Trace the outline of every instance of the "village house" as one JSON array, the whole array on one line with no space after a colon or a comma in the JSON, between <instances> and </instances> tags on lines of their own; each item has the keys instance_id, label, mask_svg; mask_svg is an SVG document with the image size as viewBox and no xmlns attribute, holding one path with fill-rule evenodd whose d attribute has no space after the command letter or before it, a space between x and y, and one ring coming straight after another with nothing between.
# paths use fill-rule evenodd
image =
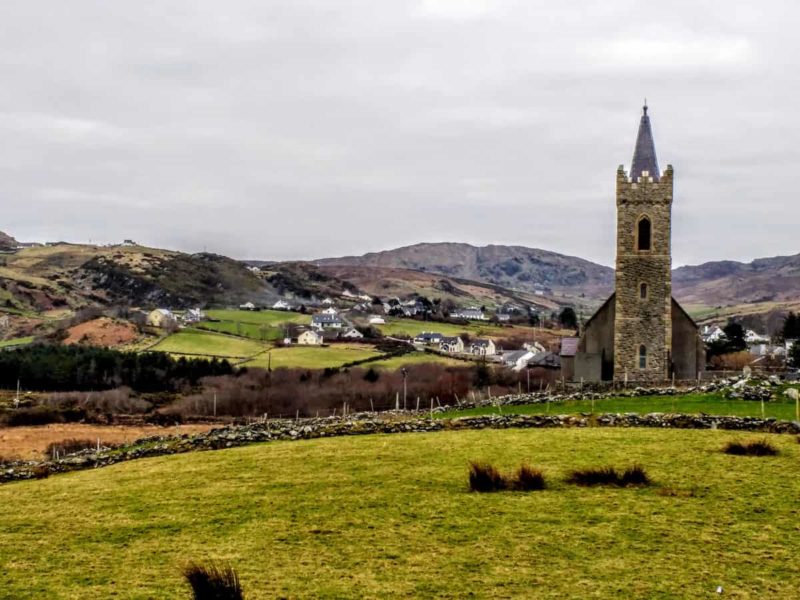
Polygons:
<instances>
[{"instance_id":1,"label":"village house","mask_svg":"<svg viewBox=\"0 0 800 600\"><path fill-rule=\"evenodd\" d=\"M189 308L184 314L182 318L184 323L189 324L197 323L205 319L205 315L200 308Z\"/></svg>"},{"instance_id":2,"label":"village house","mask_svg":"<svg viewBox=\"0 0 800 600\"><path fill-rule=\"evenodd\" d=\"M464 344L463 340L459 337L442 337L439 345L439 349L444 352L453 353L464 353Z\"/></svg>"},{"instance_id":3,"label":"village house","mask_svg":"<svg viewBox=\"0 0 800 600\"><path fill-rule=\"evenodd\" d=\"M334 302L330 297L326 297L326 298L322 300L322 304L327 306L331 306L335 303Z\"/></svg>"},{"instance_id":4,"label":"village house","mask_svg":"<svg viewBox=\"0 0 800 600\"><path fill-rule=\"evenodd\" d=\"M386 323L385 319L382 316L374 315L368 319L369 324L374 325L381 325Z\"/></svg>"},{"instance_id":5,"label":"village house","mask_svg":"<svg viewBox=\"0 0 800 600\"><path fill-rule=\"evenodd\" d=\"M459 318L469 320L473 320L484 321L488 320L488 319L482 310L477 308L468 308L464 309L456 309L450 313L450 318Z\"/></svg>"},{"instance_id":6,"label":"village house","mask_svg":"<svg viewBox=\"0 0 800 600\"><path fill-rule=\"evenodd\" d=\"M474 355L481 356L492 356L496 354L496 347L494 341L490 339L474 339L470 345L469 352Z\"/></svg>"},{"instance_id":7,"label":"village house","mask_svg":"<svg viewBox=\"0 0 800 600\"><path fill-rule=\"evenodd\" d=\"M362 333L356 329L351 327L342 333L340 337L350 339L360 339L364 337Z\"/></svg>"},{"instance_id":8,"label":"village house","mask_svg":"<svg viewBox=\"0 0 800 600\"><path fill-rule=\"evenodd\" d=\"M169 309L163 308L159 308L152 311L147 315L146 322L147 325L160 328L167 328L177 324L177 320L174 314Z\"/></svg>"},{"instance_id":9,"label":"village house","mask_svg":"<svg viewBox=\"0 0 800 600\"><path fill-rule=\"evenodd\" d=\"M724 331L718 326L713 326L713 327L706 325L703 329L701 336L704 343L708 344L722 340L726 338Z\"/></svg>"},{"instance_id":10,"label":"village house","mask_svg":"<svg viewBox=\"0 0 800 600\"><path fill-rule=\"evenodd\" d=\"M298 345L323 345L323 337L317 332L313 330L306 330L299 335L297 341Z\"/></svg>"},{"instance_id":11,"label":"village house","mask_svg":"<svg viewBox=\"0 0 800 600\"><path fill-rule=\"evenodd\" d=\"M332 307L327 307L321 311L321 314L334 315L338 314L338 312L336 308Z\"/></svg>"},{"instance_id":12,"label":"village house","mask_svg":"<svg viewBox=\"0 0 800 600\"><path fill-rule=\"evenodd\" d=\"M579 348L580 337L565 337L561 339L561 348L558 356L562 370L562 375L566 380L571 381L575 379L575 358Z\"/></svg>"},{"instance_id":13,"label":"village house","mask_svg":"<svg viewBox=\"0 0 800 600\"><path fill-rule=\"evenodd\" d=\"M283 300L279 300L273 304L272 308L275 310L284 310L288 311L292 309L292 306L287 302Z\"/></svg>"},{"instance_id":14,"label":"village house","mask_svg":"<svg viewBox=\"0 0 800 600\"><path fill-rule=\"evenodd\" d=\"M443 340L443 336L441 333L433 332L422 332L415 337L413 341L416 343L428 345L436 344L440 344Z\"/></svg>"},{"instance_id":15,"label":"village house","mask_svg":"<svg viewBox=\"0 0 800 600\"><path fill-rule=\"evenodd\" d=\"M748 345L769 343L770 341L769 336L759 334L752 330L747 330L745 333L745 341Z\"/></svg>"},{"instance_id":16,"label":"village house","mask_svg":"<svg viewBox=\"0 0 800 600\"><path fill-rule=\"evenodd\" d=\"M256 308L255 304L251 302L247 302L245 303L240 305L239 307L241 310L245 310L254 311Z\"/></svg>"},{"instance_id":17,"label":"village house","mask_svg":"<svg viewBox=\"0 0 800 600\"><path fill-rule=\"evenodd\" d=\"M511 315L507 313L496 313L495 318L496 318L498 322L509 322L511 318Z\"/></svg>"},{"instance_id":18,"label":"village house","mask_svg":"<svg viewBox=\"0 0 800 600\"><path fill-rule=\"evenodd\" d=\"M527 366L529 360L535 356L535 353L528 350L516 350L518 351L505 352L502 356L501 360L503 365L515 371L519 371L523 369Z\"/></svg>"},{"instance_id":19,"label":"village house","mask_svg":"<svg viewBox=\"0 0 800 600\"><path fill-rule=\"evenodd\" d=\"M343 320L336 314L317 314L312 316L312 327L316 329L341 329L344 325Z\"/></svg>"}]
</instances>

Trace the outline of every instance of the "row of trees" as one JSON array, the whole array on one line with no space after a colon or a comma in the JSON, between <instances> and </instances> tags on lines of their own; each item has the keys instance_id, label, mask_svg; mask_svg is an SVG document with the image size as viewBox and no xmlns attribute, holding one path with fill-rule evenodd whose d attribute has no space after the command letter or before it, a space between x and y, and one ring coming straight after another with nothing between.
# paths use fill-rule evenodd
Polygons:
<instances>
[{"instance_id":1,"label":"row of trees","mask_svg":"<svg viewBox=\"0 0 800 600\"><path fill-rule=\"evenodd\" d=\"M175 391L186 385L195 385L202 377L231 374L234 370L228 361L180 358L175 359L165 353L146 353L122 352L109 349L87 346L64 346L44 344L35 344L10 352L0 352L0 388L14 389L19 381L25 388L40 391L78 391L103 390L125 386L139 392Z\"/></svg>"}]
</instances>

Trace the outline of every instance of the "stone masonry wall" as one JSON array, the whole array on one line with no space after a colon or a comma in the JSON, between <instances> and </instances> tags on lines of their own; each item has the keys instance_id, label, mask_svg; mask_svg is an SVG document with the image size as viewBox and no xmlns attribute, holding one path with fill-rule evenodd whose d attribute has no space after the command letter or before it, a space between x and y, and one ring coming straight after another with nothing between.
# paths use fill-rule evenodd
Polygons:
<instances>
[{"instance_id":1,"label":"stone masonry wall","mask_svg":"<svg viewBox=\"0 0 800 600\"><path fill-rule=\"evenodd\" d=\"M658 382L668 379L672 336L671 321L671 212L673 185L673 169L669 166L657 183L641 178L635 182L628 179L623 168L619 168L617 175L617 239L614 379L620 381L624 379L647 382ZM650 250L640 251L636 249L636 234L638 222L644 215L651 221L651 239ZM647 365L645 369L639 369L639 349L642 344L647 348ZM648 297L640 300L640 283L647 283Z\"/></svg>"}]
</instances>

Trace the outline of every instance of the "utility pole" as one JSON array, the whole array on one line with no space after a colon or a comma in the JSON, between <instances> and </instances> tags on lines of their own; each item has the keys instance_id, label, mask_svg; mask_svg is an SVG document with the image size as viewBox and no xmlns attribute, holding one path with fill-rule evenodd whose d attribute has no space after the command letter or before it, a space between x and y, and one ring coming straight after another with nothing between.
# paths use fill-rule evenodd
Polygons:
<instances>
[{"instance_id":1,"label":"utility pole","mask_svg":"<svg viewBox=\"0 0 800 600\"><path fill-rule=\"evenodd\" d=\"M401 371L403 378L403 409L406 410L407 408L407 370L404 366Z\"/></svg>"}]
</instances>

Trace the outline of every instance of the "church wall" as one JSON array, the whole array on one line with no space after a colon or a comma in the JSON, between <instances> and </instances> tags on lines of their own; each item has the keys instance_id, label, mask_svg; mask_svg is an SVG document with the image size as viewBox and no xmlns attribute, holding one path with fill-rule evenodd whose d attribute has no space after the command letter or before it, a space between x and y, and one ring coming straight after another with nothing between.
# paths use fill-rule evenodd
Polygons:
<instances>
[{"instance_id":1,"label":"church wall","mask_svg":"<svg viewBox=\"0 0 800 600\"><path fill-rule=\"evenodd\" d=\"M579 380L581 376L586 381L596 381L602 379L611 379L613 373L614 355L615 296L613 294L590 320L587 325L579 345L579 354L594 355L594 359L576 357L575 376ZM598 369L595 363L599 364L599 375L595 375Z\"/></svg>"},{"instance_id":2,"label":"church wall","mask_svg":"<svg viewBox=\"0 0 800 600\"><path fill-rule=\"evenodd\" d=\"M705 359L702 342L699 337L698 330L694 323L673 299L672 304L672 355L675 379L680 380L696 379L699 371L703 371Z\"/></svg>"}]
</instances>

